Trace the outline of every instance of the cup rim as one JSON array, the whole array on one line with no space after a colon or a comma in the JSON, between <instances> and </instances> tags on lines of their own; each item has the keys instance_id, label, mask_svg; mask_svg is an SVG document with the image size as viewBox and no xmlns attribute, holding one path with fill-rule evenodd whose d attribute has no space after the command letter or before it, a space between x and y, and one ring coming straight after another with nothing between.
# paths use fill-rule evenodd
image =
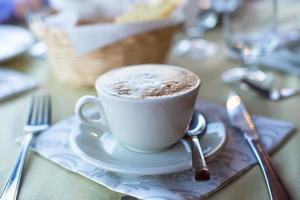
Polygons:
<instances>
[{"instance_id":1,"label":"cup rim","mask_svg":"<svg viewBox=\"0 0 300 200\"><path fill-rule=\"evenodd\" d=\"M197 83L192 88L188 90L174 95L170 95L157 97L139 98L136 98L127 96L115 95L105 91L96 86L98 85L97 83L99 80L101 76L97 78L96 82L95 83L95 87L98 94L104 94L114 98L119 99L135 101L142 101L144 102L151 101L149 102L158 101L173 99L183 96L187 95L194 92L194 91L199 89L201 85L201 80L199 76L190 70L184 68L179 66L167 64L154 64L148 63L150 64L144 64L132 65L122 66L125 67L141 66L148 65L165 65L167 66L179 68L187 71L193 74L197 77L198 77Z\"/></svg>"}]
</instances>

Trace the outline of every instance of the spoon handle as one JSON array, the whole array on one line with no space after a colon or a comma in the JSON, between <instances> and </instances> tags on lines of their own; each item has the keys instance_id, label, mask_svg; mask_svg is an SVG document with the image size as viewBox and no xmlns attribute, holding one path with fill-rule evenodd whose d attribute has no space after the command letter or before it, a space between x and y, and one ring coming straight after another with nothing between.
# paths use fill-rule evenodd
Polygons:
<instances>
[{"instance_id":1,"label":"spoon handle","mask_svg":"<svg viewBox=\"0 0 300 200\"><path fill-rule=\"evenodd\" d=\"M197 136L192 136L192 161L194 172L194 178L196 181L200 181L209 180L210 178L210 176L208 168L206 164L206 163L199 140Z\"/></svg>"},{"instance_id":2,"label":"spoon handle","mask_svg":"<svg viewBox=\"0 0 300 200\"><path fill-rule=\"evenodd\" d=\"M280 93L283 99L284 98L293 97L293 96L298 95L300 94L300 88L282 88L280 91Z\"/></svg>"}]
</instances>

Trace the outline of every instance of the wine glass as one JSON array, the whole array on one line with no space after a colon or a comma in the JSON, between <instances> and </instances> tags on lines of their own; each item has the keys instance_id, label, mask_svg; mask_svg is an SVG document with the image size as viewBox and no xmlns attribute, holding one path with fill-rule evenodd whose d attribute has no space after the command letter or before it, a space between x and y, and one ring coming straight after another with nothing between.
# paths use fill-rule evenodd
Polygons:
<instances>
[{"instance_id":1,"label":"wine glass","mask_svg":"<svg viewBox=\"0 0 300 200\"><path fill-rule=\"evenodd\" d=\"M251 79L251 80L266 86L271 84L273 78L271 74L259 70L259 62L261 58L269 54L275 49L278 44L277 29L277 4L276 0L244 0L239 8L229 13L225 12L223 15L223 35L231 56L238 58L242 61L242 68L235 68L225 71L222 76L223 81L227 83L235 82L245 78Z\"/></svg>"},{"instance_id":2,"label":"wine glass","mask_svg":"<svg viewBox=\"0 0 300 200\"><path fill-rule=\"evenodd\" d=\"M214 0L212 1L214 9L214 10L218 11L217 12L222 14L227 12L228 13L232 12L237 9L238 5L239 6L241 2L241 0Z\"/></svg>"},{"instance_id":3,"label":"wine glass","mask_svg":"<svg viewBox=\"0 0 300 200\"><path fill-rule=\"evenodd\" d=\"M26 9L25 18L29 29L34 18L36 18L39 14L40 13L47 11L49 9L48 0L41 0L39 1L25 1L26 3ZM28 54L33 57L38 58L45 58L47 51L47 47L45 43L41 41L36 37L35 38L35 44L28 50ZM33 34L34 36L36 35L34 34Z\"/></svg>"},{"instance_id":4,"label":"wine glass","mask_svg":"<svg viewBox=\"0 0 300 200\"><path fill-rule=\"evenodd\" d=\"M216 54L217 50L217 46L213 43L203 39L203 36L206 31L213 28L217 25L218 19L218 13L214 10L213 5L211 0L199 0L198 4L199 6L199 13L196 17L195 22L191 26L186 28L185 38L178 41L172 49L172 53L177 56L185 56L194 59L202 59Z\"/></svg>"}]
</instances>

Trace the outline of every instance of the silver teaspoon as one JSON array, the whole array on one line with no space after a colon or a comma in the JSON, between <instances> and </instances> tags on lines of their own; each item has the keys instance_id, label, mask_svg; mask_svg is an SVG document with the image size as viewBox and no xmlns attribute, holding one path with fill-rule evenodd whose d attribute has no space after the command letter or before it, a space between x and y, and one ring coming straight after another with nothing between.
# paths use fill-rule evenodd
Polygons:
<instances>
[{"instance_id":1,"label":"silver teaspoon","mask_svg":"<svg viewBox=\"0 0 300 200\"><path fill-rule=\"evenodd\" d=\"M192 145L191 144L192 152L192 162L194 173L194 178L196 181L200 181L209 180L210 176L208 168L206 164L206 163L199 140L197 136L198 136L204 133L206 128L206 120L204 116L198 111L195 111L192 117L191 121L189 125L189 128L186 134L187 136L191 137Z\"/></svg>"}]
</instances>

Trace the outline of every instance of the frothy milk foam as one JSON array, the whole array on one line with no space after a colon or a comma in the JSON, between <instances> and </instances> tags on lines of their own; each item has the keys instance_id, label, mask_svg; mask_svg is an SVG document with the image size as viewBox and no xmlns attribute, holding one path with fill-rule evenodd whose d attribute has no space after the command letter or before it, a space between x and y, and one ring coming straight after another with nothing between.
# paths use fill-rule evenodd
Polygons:
<instances>
[{"instance_id":1,"label":"frothy milk foam","mask_svg":"<svg viewBox=\"0 0 300 200\"><path fill-rule=\"evenodd\" d=\"M115 69L111 71L104 74L97 80L96 87L103 91L113 95L120 96L135 98L157 98L165 96L171 96L186 92L194 88L199 84L200 80L197 75L187 70L177 67L167 65L151 64L144 65L138 65L126 67Z\"/></svg>"}]
</instances>

